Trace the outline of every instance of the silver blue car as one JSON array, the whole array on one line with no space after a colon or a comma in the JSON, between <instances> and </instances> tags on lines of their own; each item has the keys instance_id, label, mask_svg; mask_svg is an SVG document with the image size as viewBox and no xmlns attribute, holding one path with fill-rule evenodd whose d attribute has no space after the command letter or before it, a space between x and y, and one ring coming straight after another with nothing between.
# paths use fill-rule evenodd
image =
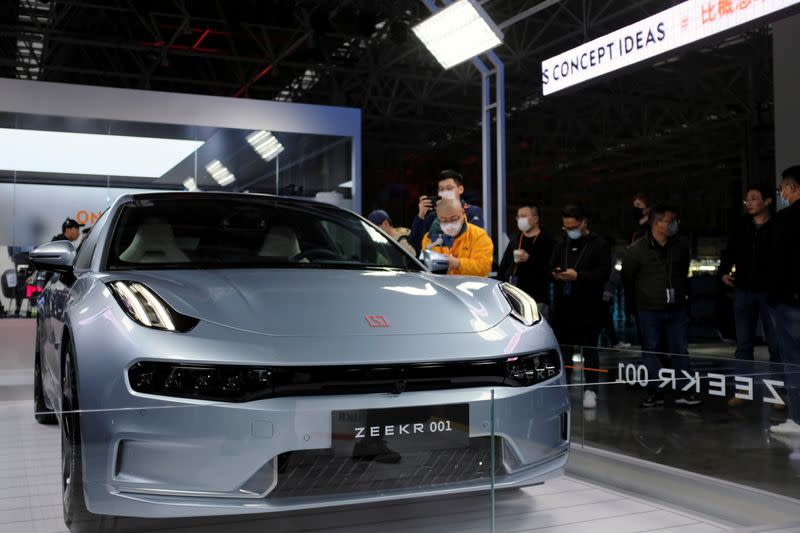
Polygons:
<instances>
[{"instance_id":1,"label":"silver blue car","mask_svg":"<svg viewBox=\"0 0 800 533\"><path fill-rule=\"evenodd\" d=\"M77 250L67 241L45 244L30 254L33 265L52 274L38 305L35 359L35 407L37 421L60 424L65 522L75 530L89 530L113 516L172 517L271 512L451 493L537 484L563 473L569 446L569 405L561 356L551 328L539 316L535 302L517 287L482 278L435 275L375 226L351 212L318 202L262 195L214 193L150 193L122 196L102 216Z\"/></svg>"}]
</instances>

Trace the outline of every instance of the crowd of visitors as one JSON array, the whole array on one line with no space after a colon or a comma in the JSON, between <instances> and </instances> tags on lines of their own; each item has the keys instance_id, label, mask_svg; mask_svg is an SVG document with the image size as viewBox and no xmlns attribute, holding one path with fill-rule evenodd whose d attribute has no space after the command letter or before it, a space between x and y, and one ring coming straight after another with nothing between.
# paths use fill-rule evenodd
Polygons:
<instances>
[{"instance_id":1,"label":"crowd of visitors","mask_svg":"<svg viewBox=\"0 0 800 533\"><path fill-rule=\"evenodd\" d=\"M581 348L584 373L584 408L597 407L596 383L601 367L597 346L600 335L604 330L610 346L621 350L631 346L618 338L612 314L618 295L624 292L626 313L634 317L645 365L652 377L667 363L677 373L689 369L688 349L690 244L681 233L678 207L655 203L645 194L636 194L631 201L636 230L622 255L619 271L612 240L592 231L591 217L581 205L569 205L562 208L560 238L545 229L539 206L532 204L517 205L516 226L498 264L493 263L494 244L483 228L482 209L463 200L465 182L460 174L448 169L439 175L437 191L421 197L410 232L398 233L386 211L375 211L368 217L415 254L427 249L449 256L448 275L489 276L493 269L497 278L522 288L538 302L541 313L548 318L561 345ZM761 184L748 187L743 200L745 215L732 228L719 270L721 283L733 290L736 333L736 358L743 366L753 359L757 325L761 322L771 361L800 366L800 165L784 170L776 201L772 189ZM771 428L775 433L800 433L800 373L786 372L788 421ZM658 380L652 379L640 405L645 408L665 404ZM673 405L690 408L702 403L696 394L679 390ZM734 397L728 402L731 407L741 406L742 400ZM776 202L782 208L775 216ZM749 367L738 367L743 374Z\"/></svg>"}]
</instances>

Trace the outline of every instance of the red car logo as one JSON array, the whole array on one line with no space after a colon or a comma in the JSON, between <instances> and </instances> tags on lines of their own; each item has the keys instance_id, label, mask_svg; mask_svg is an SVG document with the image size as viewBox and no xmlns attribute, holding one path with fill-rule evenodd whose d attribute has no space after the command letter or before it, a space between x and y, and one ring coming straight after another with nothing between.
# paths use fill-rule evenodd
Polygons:
<instances>
[{"instance_id":1,"label":"red car logo","mask_svg":"<svg viewBox=\"0 0 800 533\"><path fill-rule=\"evenodd\" d=\"M365 317L370 327L375 328L386 328L390 327L388 320L384 316L380 315L366 315Z\"/></svg>"}]
</instances>

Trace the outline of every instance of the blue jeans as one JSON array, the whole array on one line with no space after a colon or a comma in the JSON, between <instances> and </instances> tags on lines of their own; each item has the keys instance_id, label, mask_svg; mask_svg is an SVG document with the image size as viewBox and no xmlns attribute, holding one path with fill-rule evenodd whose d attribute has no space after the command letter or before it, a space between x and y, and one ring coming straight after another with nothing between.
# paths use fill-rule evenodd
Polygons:
<instances>
[{"instance_id":1,"label":"blue jeans","mask_svg":"<svg viewBox=\"0 0 800 533\"><path fill-rule=\"evenodd\" d=\"M734 293L734 313L737 345L735 356L738 360L753 360L756 329L759 318L763 324L764 337L768 345L771 363L780 363L778 343L774 331L774 319L767 305L767 292L755 292L737 289Z\"/></svg>"},{"instance_id":2,"label":"blue jeans","mask_svg":"<svg viewBox=\"0 0 800 533\"><path fill-rule=\"evenodd\" d=\"M785 382L789 412L789 418L800 424L800 306L779 305L774 308L775 330L781 358L784 364Z\"/></svg>"},{"instance_id":3,"label":"blue jeans","mask_svg":"<svg viewBox=\"0 0 800 533\"><path fill-rule=\"evenodd\" d=\"M668 356L677 375L681 376L681 370L689 370L688 351L688 314L685 307L663 311L638 310L638 318L644 363L648 370L649 377L648 390L653 393L659 389L658 373L662 366L659 356L656 352L665 352L669 354L676 354L676 357Z\"/></svg>"}]
</instances>

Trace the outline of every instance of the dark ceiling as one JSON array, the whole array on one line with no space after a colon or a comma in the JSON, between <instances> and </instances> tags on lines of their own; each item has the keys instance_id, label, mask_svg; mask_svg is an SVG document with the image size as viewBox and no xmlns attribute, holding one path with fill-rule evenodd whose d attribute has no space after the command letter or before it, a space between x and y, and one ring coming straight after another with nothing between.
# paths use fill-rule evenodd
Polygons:
<instances>
[{"instance_id":1,"label":"dark ceiling","mask_svg":"<svg viewBox=\"0 0 800 533\"><path fill-rule=\"evenodd\" d=\"M417 179L414 168L427 169L450 161L479 170L480 74L469 63L444 72L408 28L430 14L420 0L377 1L243 0L5 0L0 8L0 76L33 78L49 81L360 107L363 111L365 171L384 176L403 166L405 179ZM496 51L506 65L509 154L509 177L518 185L572 177L633 180L631 187L661 179L691 179L695 176L738 176L750 181L761 173L772 156L772 103L771 42L768 28L754 28L632 72L549 97L541 97L540 68L541 60L676 4L666 0L562 0L504 29L505 41ZM480 3L499 24L540 4L542 0L486 0ZM376 199L381 191L374 190L366 194Z\"/></svg>"}]
</instances>

